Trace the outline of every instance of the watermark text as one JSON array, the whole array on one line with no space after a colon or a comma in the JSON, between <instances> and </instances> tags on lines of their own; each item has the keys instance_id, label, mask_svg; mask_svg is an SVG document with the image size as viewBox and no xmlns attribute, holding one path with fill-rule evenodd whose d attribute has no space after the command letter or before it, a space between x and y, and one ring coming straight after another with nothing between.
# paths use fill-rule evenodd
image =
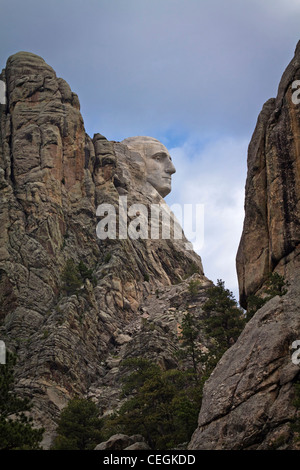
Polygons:
<instances>
[{"instance_id":1,"label":"watermark text","mask_svg":"<svg viewBox=\"0 0 300 470\"><path fill-rule=\"evenodd\" d=\"M97 225L96 230L97 237L101 240L110 239L117 239L124 240L128 238L133 240L142 239L150 239L154 240L163 239L167 240L172 239L178 240L183 239L184 235L190 242L186 243L185 247L190 250L193 249L197 250L202 248L204 241L204 204L174 204L169 207L167 204L152 204L148 207L142 204L133 204L128 207L127 196L119 196L119 203L117 209L114 205L106 203L101 204L97 207L96 216L101 218Z\"/></svg>"},{"instance_id":2,"label":"watermark text","mask_svg":"<svg viewBox=\"0 0 300 470\"><path fill-rule=\"evenodd\" d=\"M0 340L0 364L6 364L6 349L5 342L2 340Z\"/></svg>"},{"instance_id":3,"label":"watermark text","mask_svg":"<svg viewBox=\"0 0 300 470\"><path fill-rule=\"evenodd\" d=\"M295 90L292 94L292 103L296 105L300 103L300 80L295 80L292 84L292 89Z\"/></svg>"},{"instance_id":4,"label":"watermark text","mask_svg":"<svg viewBox=\"0 0 300 470\"><path fill-rule=\"evenodd\" d=\"M6 85L4 81L0 80L0 104L5 105L6 103Z\"/></svg>"},{"instance_id":5,"label":"watermark text","mask_svg":"<svg viewBox=\"0 0 300 470\"><path fill-rule=\"evenodd\" d=\"M292 349L296 349L297 350L293 352L291 359L294 365L300 365L300 340L295 340L292 344Z\"/></svg>"}]
</instances>

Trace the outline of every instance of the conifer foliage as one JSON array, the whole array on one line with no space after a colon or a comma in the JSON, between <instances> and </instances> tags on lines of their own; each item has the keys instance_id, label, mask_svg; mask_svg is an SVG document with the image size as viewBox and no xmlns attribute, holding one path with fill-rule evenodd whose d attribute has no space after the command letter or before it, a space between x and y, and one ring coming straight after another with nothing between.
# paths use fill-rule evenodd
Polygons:
<instances>
[{"instance_id":1,"label":"conifer foliage","mask_svg":"<svg viewBox=\"0 0 300 470\"><path fill-rule=\"evenodd\" d=\"M245 324L245 316L243 310L239 308L231 292L225 288L223 281L219 280L217 285L208 289L206 301L203 308L204 312L195 315L188 312L183 317L179 336L176 360L179 360L178 368L164 370L159 364L142 357L128 358L122 361L123 375L122 393L120 397L123 401L122 405L114 414L102 419L101 426L96 417L96 405L82 401L71 401L68 406L62 413L58 428L58 436L54 444L54 449L88 449L100 442L107 439L114 434L121 433L131 435L140 433L154 450L171 449L188 442L197 426L198 415L200 409L204 385L222 354L236 341ZM203 350L203 345L199 342L204 333L209 347Z\"/></svg>"},{"instance_id":2,"label":"conifer foliage","mask_svg":"<svg viewBox=\"0 0 300 470\"><path fill-rule=\"evenodd\" d=\"M14 382L14 367L16 363L16 356L8 352L6 364L0 364L0 450L35 450L40 449L40 444L44 430L42 429L34 429L32 425L32 419L26 416L25 412L30 410L31 406L29 400L20 398L12 391Z\"/></svg>"},{"instance_id":3,"label":"conifer foliage","mask_svg":"<svg viewBox=\"0 0 300 470\"><path fill-rule=\"evenodd\" d=\"M144 358L132 358L123 362L123 367L130 371L124 380L123 389L123 397L130 395L128 399L114 416L106 421L104 427L108 437L113 434L120 432L127 434L142 434L153 449L166 449L171 448L182 442L187 442L195 429L201 400L200 391L191 372L172 369L165 371L158 365Z\"/></svg>"},{"instance_id":4,"label":"conifer foliage","mask_svg":"<svg viewBox=\"0 0 300 470\"><path fill-rule=\"evenodd\" d=\"M237 303L231 291L225 287L224 281L219 279L216 286L210 287L208 290L208 299L204 305L204 310L206 313L205 326L205 330L208 336L214 341L217 357L221 357L226 350L236 341L244 327L246 321L244 313L242 309L238 307Z\"/></svg>"},{"instance_id":5,"label":"conifer foliage","mask_svg":"<svg viewBox=\"0 0 300 470\"><path fill-rule=\"evenodd\" d=\"M101 431L102 423L98 417L99 411L96 405L90 400L82 398L73 398L63 410L61 414L57 429L57 434L52 447L53 450L92 450L101 441L102 437Z\"/></svg>"}]
</instances>

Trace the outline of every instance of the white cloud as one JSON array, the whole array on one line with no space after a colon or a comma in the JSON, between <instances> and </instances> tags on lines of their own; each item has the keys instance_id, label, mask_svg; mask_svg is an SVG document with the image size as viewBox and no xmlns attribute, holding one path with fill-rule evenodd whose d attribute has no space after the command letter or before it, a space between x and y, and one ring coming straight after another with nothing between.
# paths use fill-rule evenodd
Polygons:
<instances>
[{"instance_id":1,"label":"white cloud","mask_svg":"<svg viewBox=\"0 0 300 470\"><path fill-rule=\"evenodd\" d=\"M173 190L166 200L169 205L176 204L204 204L204 245L200 250L196 250L202 258L205 274L215 282L219 279L223 279L227 288L233 291L237 299L238 293L235 259L238 246L242 231L244 215L244 189L246 177L246 167L248 139L235 139L224 137L218 140L210 142L203 146L202 142L188 141L180 147L169 149L176 168L176 173L173 177Z\"/></svg>"}]
</instances>

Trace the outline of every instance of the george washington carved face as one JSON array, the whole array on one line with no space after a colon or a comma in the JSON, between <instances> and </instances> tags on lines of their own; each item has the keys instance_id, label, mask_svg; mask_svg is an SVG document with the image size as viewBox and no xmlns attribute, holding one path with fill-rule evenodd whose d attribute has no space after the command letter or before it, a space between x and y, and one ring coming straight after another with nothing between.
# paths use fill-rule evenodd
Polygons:
<instances>
[{"instance_id":1,"label":"george washington carved face","mask_svg":"<svg viewBox=\"0 0 300 470\"><path fill-rule=\"evenodd\" d=\"M172 162L171 156L165 146L156 139L150 137L139 136L126 139L121 142L126 145L131 149L135 150L141 154L145 161L147 177L147 182L151 184L158 192L163 197L167 196L171 190L171 176L176 170Z\"/></svg>"}]
</instances>

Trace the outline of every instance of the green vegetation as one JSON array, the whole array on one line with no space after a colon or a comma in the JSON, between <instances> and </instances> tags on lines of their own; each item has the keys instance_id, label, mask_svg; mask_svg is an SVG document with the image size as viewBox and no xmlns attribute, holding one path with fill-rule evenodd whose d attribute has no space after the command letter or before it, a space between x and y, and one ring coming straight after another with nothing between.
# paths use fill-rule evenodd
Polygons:
<instances>
[{"instance_id":1,"label":"green vegetation","mask_svg":"<svg viewBox=\"0 0 300 470\"><path fill-rule=\"evenodd\" d=\"M286 294L287 292L287 283L284 278L285 277L275 272L274 272L270 274L269 273L268 279L266 285L266 291L265 291L268 297L268 300L277 295L282 296Z\"/></svg>"},{"instance_id":2,"label":"green vegetation","mask_svg":"<svg viewBox=\"0 0 300 470\"><path fill-rule=\"evenodd\" d=\"M77 291L81 286L83 282L78 269L75 263L72 259L68 259L62 274L63 288L63 290L67 293L65 294L71 295L77 292Z\"/></svg>"},{"instance_id":3,"label":"green vegetation","mask_svg":"<svg viewBox=\"0 0 300 470\"><path fill-rule=\"evenodd\" d=\"M44 330L43 331L43 339L49 338L48 337L50 333L49 334L49 330L46 329Z\"/></svg>"},{"instance_id":4,"label":"green vegetation","mask_svg":"<svg viewBox=\"0 0 300 470\"><path fill-rule=\"evenodd\" d=\"M110 252L106 253L106 254L104 258L104 262L107 263L109 262L112 256L111 252Z\"/></svg>"},{"instance_id":5,"label":"green vegetation","mask_svg":"<svg viewBox=\"0 0 300 470\"><path fill-rule=\"evenodd\" d=\"M93 277L92 270L87 268L87 267L81 260L77 266L78 271L80 274L82 280L84 280L88 279L92 281Z\"/></svg>"},{"instance_id":6,"label":"green vegetation","mask_svg":"<svg viewBox=\"0 0 300 470\"><path fill-rule=\"evenodd\" d=\"M153 449L169 449L190 440L192 433L197 428L197 421L202 398L204 383L210 375L220 357L237 338L245 325L245 317L243 311L238 306L231 292L224 287L224 282L219 280L217 286L208 289L208 299L204 306L205 318L202 322L190 313L186 314L182 321L179 339L177 358L182 358L186 364L191 363L191 368L187 365L182 370L172 369L166 371L161 369L159 365L144 358L126 359L122 364L127 373L124 377L122 392L122 397L129 397L118 411L111 417L105 419L103 431L106 439L116 433L121 432L129 435L138 433L142 434ZM208 339L212 344L209 354L201 351L199 341L199 330L201 326L206 332Z\"/></svg>"},{"instance_id":7,"label":"green vegetation","mask_svg":"<svg viewBox=\"0 0 300 470\"><path fill-rule=\"evenodd\" d=\"M257 296L253 294L248 297L247 302L247 317L246 315L247 320L250 320L258 309L262 307L264 304L277 295L282 296L287 293L287 283L284 278L284 277L277 273L275 272L269 274L266 282L266 286L264 292L263 290L262 296Z\"/></svg>"},{"instance_id":8,"label":"green vegetation","mask_svg":"<svg viewBox=\"0 0 300 470\"><path fill-rule=\"evenodd\" d=\"M107 437L117 432L121 432L130 435L138 433L143 435L153 449L169 449L180 443L188 441L197 424L197 420L201 399L201 391L196 386L192 376L189 372L172 369L164 371L156 364L144 358L135 358L123 361L123 367L132 372L124 380L122 393L123 397L131 395L114 416L105 420L104 431Z\"/></svg>"},{"instance_id":9,"label":"green vegetation","mask_svg":"<svg viewBox=\"0 0 300 470\"><path fill-rule=\"evenodd\" d=\"M184 279L186 279L193 275L193 274L198 273L196 274L201 274L200 269L200 268L195 262L191 262L184 277Z\"/></svg>"},{"instance_id":10,"label":"green vegetation","mask_svg":"<svg viewBox=\"0 0 300 470\"><path fill-rule=\"evenodd\" d=\"M19 398L13 393L14 375L14 367L16 363L16 356L7 352L7 363L0 365L0 450L36 450L40 449L40 443L42 439L44 431L43 429L34 429L32 425L32 420L25 415L25 412L30 410L31 406L28 400Z\"/></svg>"},{"instance_id":11,"label":"green vegetation","mask_svg":"<svg viewBox=\"0 0 300 470\"><path fill-rule=\"evenodd\" d=\"M177 355L180 358L190 359L192 363L193 368L193 372L195 376L196 381L198 377L198 366L202 359L202 354L199 348L198 337L199 335L200 321L193 316L189 313L187 313L182 320L180 338L179 336L180 343L180 347Z\"/></svg>"},{"instance_id":12,"label":"green vegetation","mask_svg":"<svg viewBox=\"0 0 300 470\"><path fill-rule=\"evenodd\" d=\"M300 377L298 373L298 377L296 380L294 384L295 392L295 398L293 402L293 404L297 410L299 416L295 418L295 419L291 424L291 429L295 434L296 432L295 440L298 441L300 440Z\"/></svg>"},{"instance_id":13,"label":"green vegetation","mask_svg":"<svg viewBox=\"0 0 300 470\"><path fill-rule=\"evenodd\" d=\"M201 285L200 280L195 279L197 280L191 280L188 285L189 292L192 298L193 298L198 294L200 286Z\"/></svg>"},{"instance_id":14,"label":"green vegetation","mask_svg":"<svg viewBox=\"0 0 300 470\"><path fill-rule=\"evenodd\" d=\"M180 361L178 369L163 370L158 364L145 358L132 358L124 360L121 364L123 375L121 398L125 402L114 414L104 418L99 422L96 409L93 404L84 402L70 402L68 406L62 413L58 428L58 436L54 444L53 449L87 449L117 433L131 434L142 434L151 447L158 450L174 448L178 445L188 442L197 426L197 421L201 403L204 383L210 375L220 357L237 338L244 326L245 320L243 312L238 306L231 292L224 287L224 283L220 279L217 285L207 290L208 297L204 307L204 320L188 312L183 318L178 341L178 348L176 359ZM205 332L209 346L209 353L202 352L199 336L200 329ZM145 321L144 328L150 323Z\"/></svg>"},{"instance_id":15,"label":"green vegetation","mask_svg":"<svg viewBox=\"0 0 300 470\"><path fill-rule=\"evenodd\" d=\"M266 302L266 300L265 299L260 297L253 294L247 298L247 308L246 319L249 320L251 319L258 309L260 309Z\"/></svg>"},{"instance_id":16,"label":"green vegetation","mask_svg":"<svg viewBox=\"0 0 300 470\"><path fill-rule=\"evenodd\" d=\"M91 269L88 269L86 265L81 261L77 265L72 259L68 259L62 273L63 288L64 292L68 295L76 294L84 283L85 280L88 279L92 282L93 285L96 285L96 279L93 275Z\"/></svg>"},{"instance_id":17,"label":"green vegetation","mask_svg":"<svg viewBox=\"0 0 300 470\"><path fill-rule=\"evenodd\" d=\"M99 411L96 405L88 399L73 398L68 404L61 414L57 429L57 435L52 446L52 450L92 450L102 439L101 429L102 423L98 417Z\"/></svg>"},{"instance_id":18,"label":"green vegetation","mask_svg":"<svg viewBox=\"0 0 300 470\"><path fill-rule=\"evenodd\" d=\"M243 310L239 308L235 299L231 291L225 288L223 280L217 280L217 285L208 289L208 298L203 308L206 313L205 326L205 330L209 338L213 340L214 345L213 350L217 358L220 358L223 354L237 339L245 325L245 318Z\"/></svg>"}]
</instances>

